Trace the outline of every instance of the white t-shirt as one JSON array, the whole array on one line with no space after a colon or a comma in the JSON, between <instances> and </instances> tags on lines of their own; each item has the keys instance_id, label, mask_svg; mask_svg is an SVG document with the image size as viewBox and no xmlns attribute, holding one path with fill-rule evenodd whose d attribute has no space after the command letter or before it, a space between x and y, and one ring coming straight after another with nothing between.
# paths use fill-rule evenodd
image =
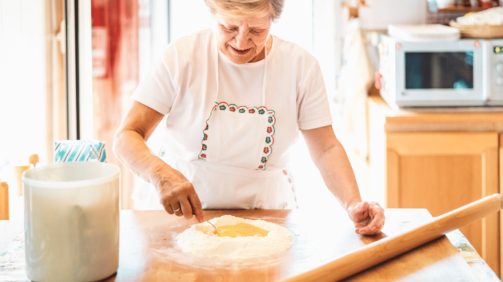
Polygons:
<instances>
[{"instance_id":1,"label":"white t-shirt","mask_svg":"<svg viewBox=\"0 0 503 282\"><path fill-rule=\"evenodd\" d=\"M198 161L205 123L216 101L250 107L262 105L264 60L254 63L234 64L221 51L218 56L219 76L219 92L216 98L216 48L212 29L208 29L178 40L167 47L160 58L154 63L149 72L142 80L133 95L133 99L167 116L164 126L164 146L170 155L184 161ZM312 55L297 45L273 36L272 48L267 56L267 65L265 95L265 106L275 111L276 120L273 150L267 164L267 170L282 169L288 166L288 150L298 137L299 129L305 130L318 128L332 124L325 85L318 62Z\"/></svg>"}]
</instances>

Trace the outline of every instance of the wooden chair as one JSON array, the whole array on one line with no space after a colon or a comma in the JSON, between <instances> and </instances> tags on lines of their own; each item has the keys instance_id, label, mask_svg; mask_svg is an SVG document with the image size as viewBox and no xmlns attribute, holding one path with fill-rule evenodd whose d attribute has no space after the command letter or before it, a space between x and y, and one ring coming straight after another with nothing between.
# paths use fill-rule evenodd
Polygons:
<instances>
[{"instance_id":1,"label":"wooden chair","mask_svg":"<svg viewBox=\"0 0 503 282\"><path fill-rule=\"evenodd\" d=\"M18 196L18 197L22 197L23 193L22 174L27 170L31 168L32 167L36 167L36 165L39 161L39 158L37 154L34 154L29 157L29 165L13 166L14 180L13 179L14 185L16 188L17 186Z\"/></svg>"},{"instance_id":2,"label":"wooden chair","mask_svg":"<svg viewBox=\"0 0 503 282\"><path fill-rule=\"evenodd\" d=\"M29 156L29 165L23 166L13 166L13 174L14 180L13 178L14 187L17 187L17 196L19 197L23 195L23 191L22 174L31 167L35 167L38 162L39 162L39 158L37 154ZM9 187L7 182L0 182L0 220L9 220L10 215L9 214Z\"/></svg>"},{"instance_id":3,"label":"wooden chair","mask_svg":"<svg viewBox=\"0 0 503 282\"><path fill-rule=\"evenodd\" d=\"M9 187L7 183L5 182L0 182L0 220L8 220L9 218Z\"/></svg>"}]
</instances>

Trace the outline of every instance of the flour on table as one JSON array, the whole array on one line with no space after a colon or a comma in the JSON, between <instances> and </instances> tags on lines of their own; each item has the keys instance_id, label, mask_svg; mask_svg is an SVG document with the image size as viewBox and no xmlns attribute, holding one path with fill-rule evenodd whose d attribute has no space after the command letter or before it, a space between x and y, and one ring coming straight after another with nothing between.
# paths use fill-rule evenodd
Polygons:
<instances>
[{"instance_id":1,"label":"flour on table","mask_svg":"<svg viewBox=\"0 0 503 282\"><path fill-rule=\"evenodd\" d=\"M276 224L261 220L253 220L245 219L228 215L216 218L209 221L217 227L227 225L234 225L238 223L247 223L269 231L268 235L264 237L253 236L232 238L230 237L220 237L212 234L214 228L206 222L192 226L180 234L176 238L176 242L183 252L187 252L200 257L246 258L250 258L273 255L288 250L293 244L293 238L290 232L285 228Z\"/></svg>"}]
</instances>

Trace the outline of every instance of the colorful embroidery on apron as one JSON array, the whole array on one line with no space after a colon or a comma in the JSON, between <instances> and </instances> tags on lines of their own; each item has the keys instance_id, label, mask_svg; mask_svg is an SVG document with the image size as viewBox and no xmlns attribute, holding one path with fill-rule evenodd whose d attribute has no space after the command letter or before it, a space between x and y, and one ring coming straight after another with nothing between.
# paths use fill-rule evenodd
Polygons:
<instances>
[{"instance_id":1,"label":"colorful embroidery on apron","mask_svg":"<svg viewBox=\"0 0 503 282\"><path fill-rule=\"evenodd\" d=\"M212 115L213 111L228 111L234 113L237 111L239 115L245 113L251 114L268 115L268 125L266 129L267 134L264 141L263 154L261 158L261 164L256 169L265 170L267 162L272 153L272 146L274 142L275 127L274 126L276 122L275 113L273 110L268 110L265 106L249 108L245 106L238 106L234 104L229 104L225 102L216 102L212 109L208 118L206 121L205 128L203 131L203 137L201 141L201 150L198 156L198 159L205 160L207 156L205 152L208 150L208 146L207 142L209 137L207 132L209 128L208 122Z\"/></svg>"}]
</instances>

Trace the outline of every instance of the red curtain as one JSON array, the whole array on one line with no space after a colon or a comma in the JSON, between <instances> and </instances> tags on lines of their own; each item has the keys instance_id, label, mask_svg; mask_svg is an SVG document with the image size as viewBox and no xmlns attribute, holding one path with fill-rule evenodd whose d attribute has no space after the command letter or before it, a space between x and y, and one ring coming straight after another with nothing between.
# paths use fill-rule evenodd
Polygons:
<instances>
[{"instance_id":1,"label":"red curtain","mask_svg":"<svg viewBox=\"0 0 503 282\"><path fill-rule=\"evenodd\" d=\"M113 137L128 109L131 102L130 98L138 83L138 0L92 0L92 30L93 60L93 87L94 135L96 139L105 141L108 150L107 161L120 166L122 174L121 185L121 209L132 209L131 193L134 187L134 181L132 173L120 164L112 151Z\"/></svg>"}]
</instances>

